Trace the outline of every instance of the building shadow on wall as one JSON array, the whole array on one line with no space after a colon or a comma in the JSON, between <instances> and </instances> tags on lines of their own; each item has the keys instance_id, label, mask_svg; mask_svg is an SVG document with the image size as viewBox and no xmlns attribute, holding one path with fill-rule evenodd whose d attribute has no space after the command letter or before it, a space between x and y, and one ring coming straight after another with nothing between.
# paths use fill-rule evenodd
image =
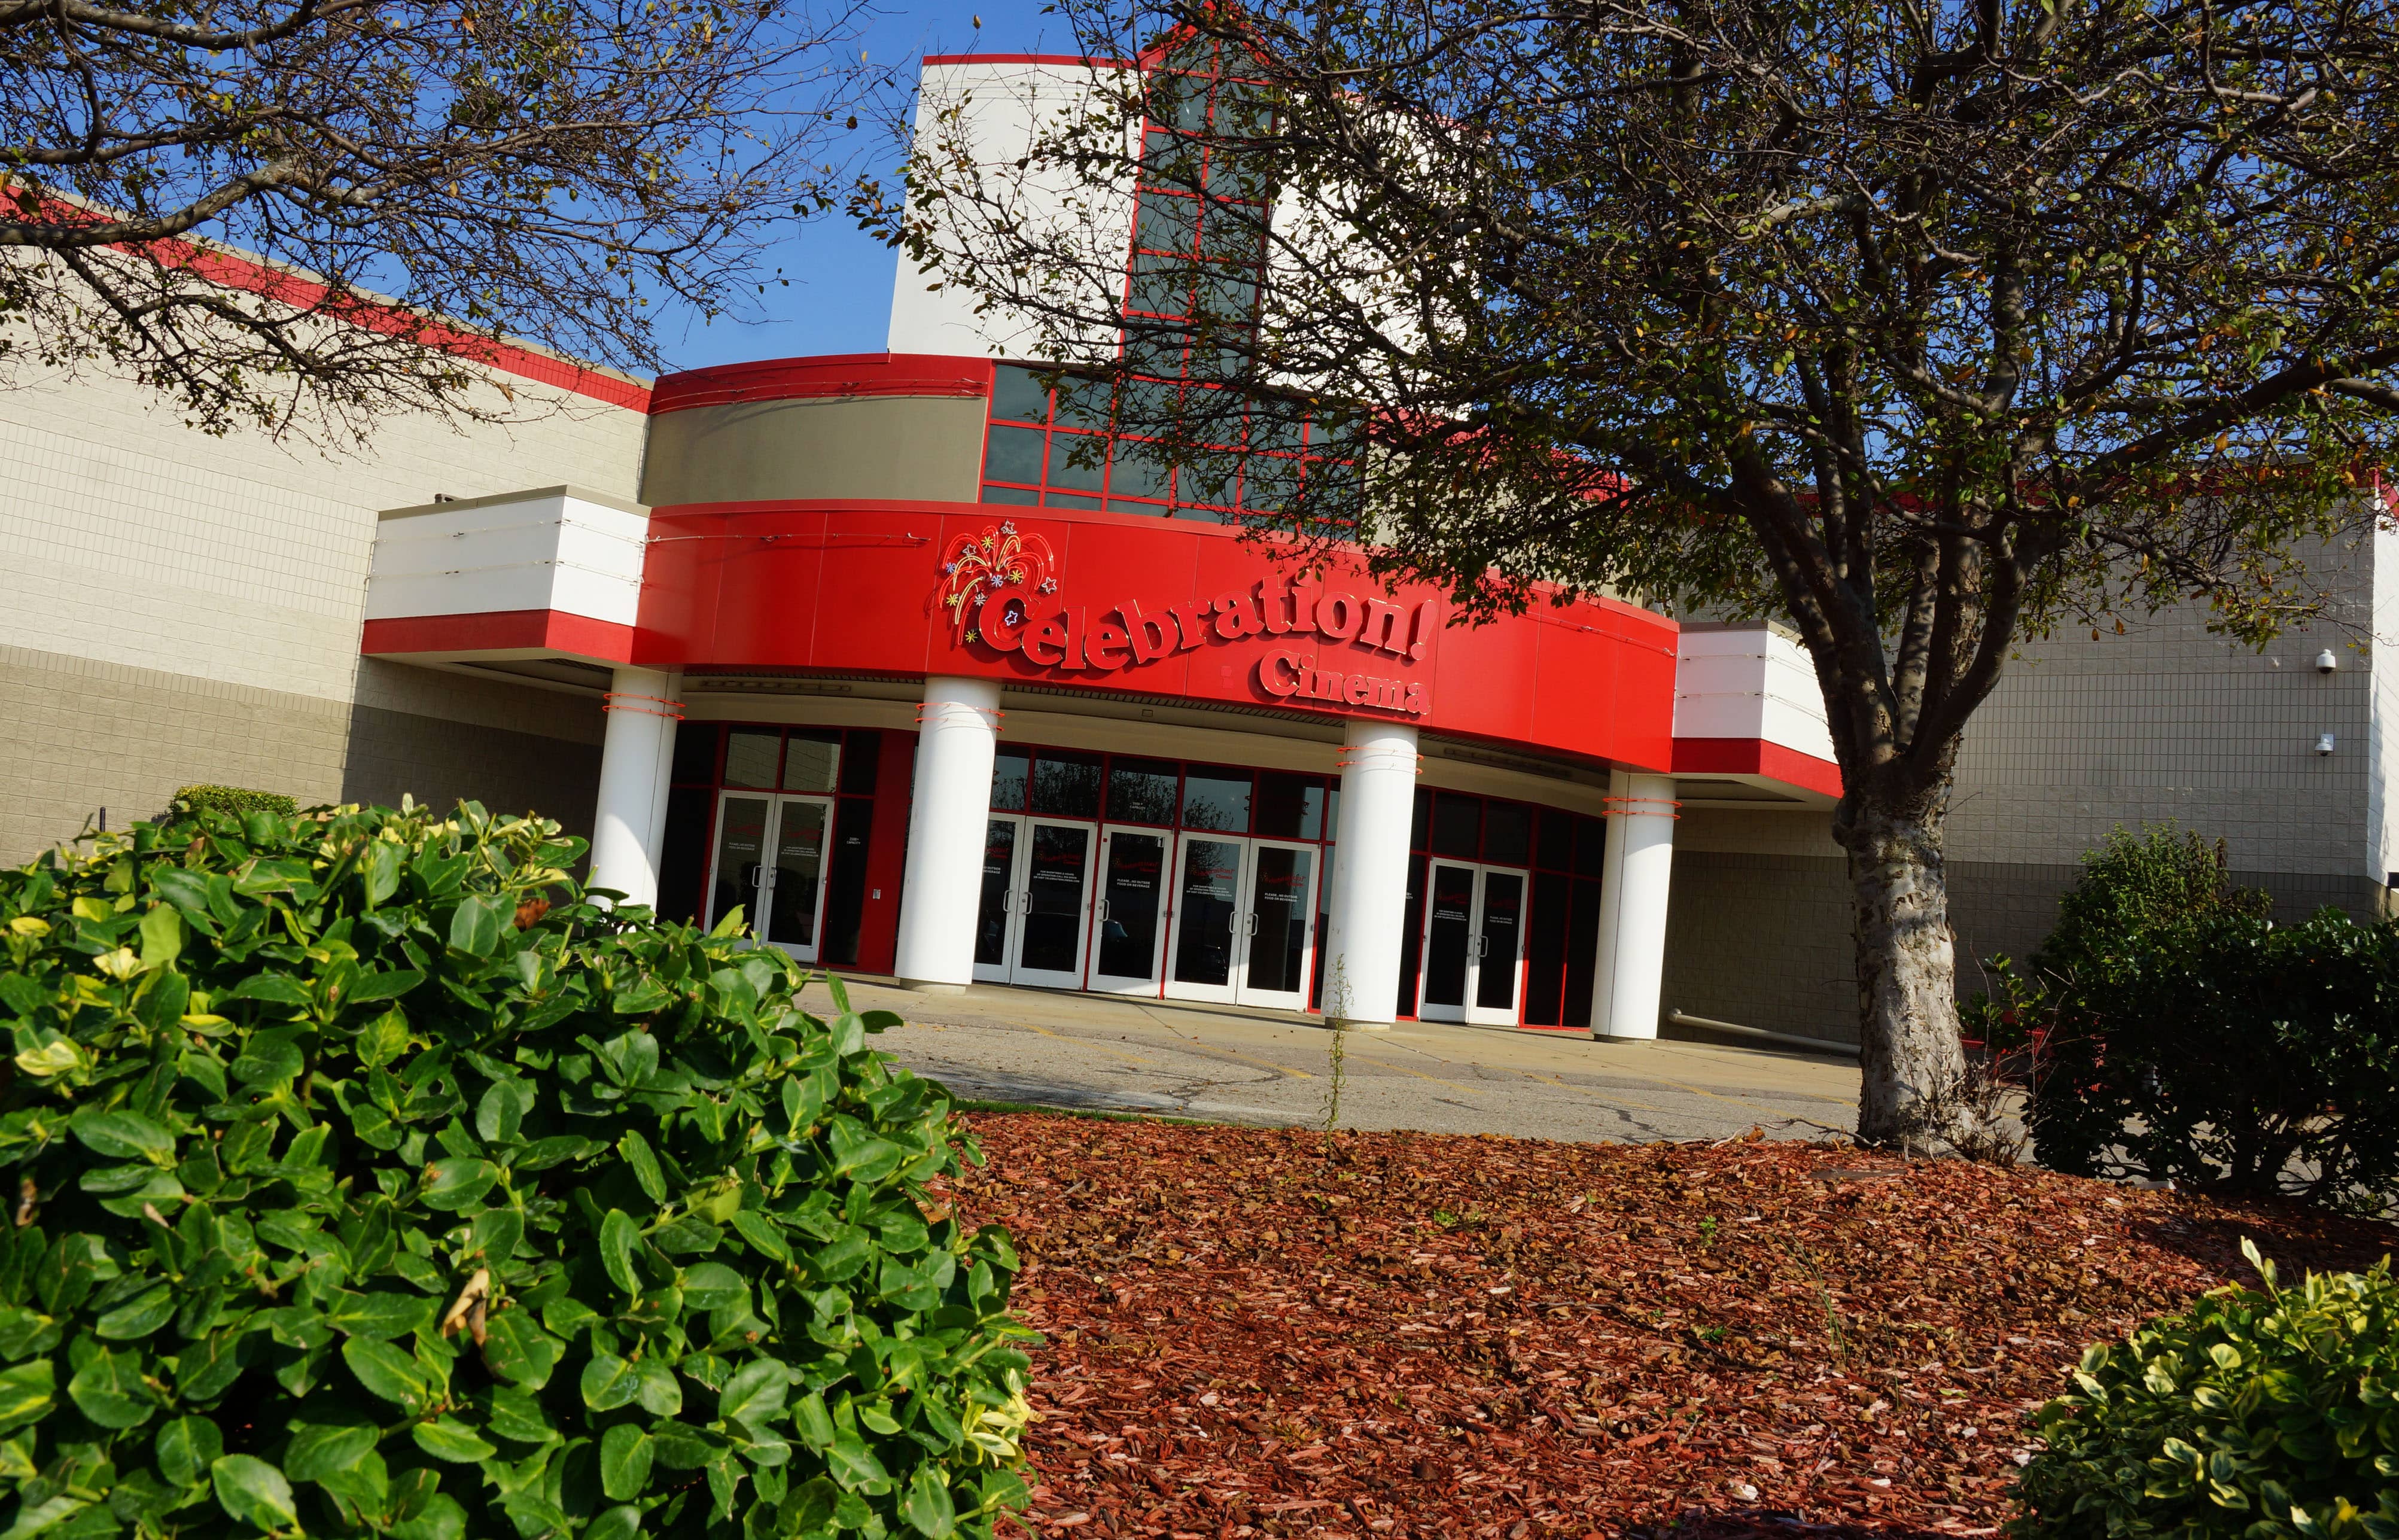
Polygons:
<instances>
[{"instance_id":1,"label":"building shadow on wall","mask_svg":"<svg viewBox=\"0 0 2399 1540\"><path fill-rule=\"evenodd\" d=\"M404 792L420 804L445 809L463 800L474 800L495 813L535 813L557 821L566 832L589 840L592 829L601 756L599 745L355 703L349 710L342 790L342 801L397 805Z\"/></svg>"}]
</instances>

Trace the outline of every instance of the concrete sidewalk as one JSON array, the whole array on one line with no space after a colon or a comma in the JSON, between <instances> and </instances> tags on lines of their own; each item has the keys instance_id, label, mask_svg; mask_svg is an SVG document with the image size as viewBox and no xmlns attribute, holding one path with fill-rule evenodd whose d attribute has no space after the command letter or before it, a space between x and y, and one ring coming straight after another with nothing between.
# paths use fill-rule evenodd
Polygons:
<instances>
[{"instance_id":1,"label":"concrete sidewalk","mask_svg":"<svg viewBox=\"0 0 2399 1540\"><path fill-rule=\"evenodd\" d=\"M1584 1140L1720 1139L1759 1126L1775 1137L1815 1138L1853 1128L1859 1075L1853 1060L1680 1041L1596 1043L1584 1034L1403 1022L1388 1032L1344 1033L1338 1126ZM982 985L960 994L923 994L878 980L846 979L854 1007L894 1010L909 1024L883 1034L876 1046L967 1098L1276 1125L1323 1126L1333 1084L1333 1035L1312 1017L1237 1007Z\"/></svg>"}]
</instances>

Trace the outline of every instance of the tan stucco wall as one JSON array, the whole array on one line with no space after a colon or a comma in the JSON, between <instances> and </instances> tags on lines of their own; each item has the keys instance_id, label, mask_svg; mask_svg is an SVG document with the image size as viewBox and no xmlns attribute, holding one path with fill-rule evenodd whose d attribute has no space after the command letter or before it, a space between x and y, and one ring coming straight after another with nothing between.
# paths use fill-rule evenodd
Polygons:
<instances>
[{"instance_id":1,"label":"tan stucco wall","mask_svg":"<svg viewBox=\"0 0 2399 1540\"><path fill-rule=\"evenodd\" d=\"M0 403L0 861L18 861L76 831L104 805L112 826L157 813L177 786L201 781L248 786L318 801L476 798L518 811L533 806L574 827L590 824L602 720L596 697L360 658L364 590L379 510L571 482L629 498L638 479L644 416L511 381L513 421L456 426L425 414L382 420L367 452L329 451L239 430L218 439L187 426L169 399L97 368L72 374L20 375Z\"/></svg>"},{"instance_id":2,"label":"tan stucco wall","mask_svg":"<svg viewBox=\"0 0 2399 1540\"><path fill-rule=\"evenodd\" d=\"M640 500L654 507L696 503L831 498L976 501L979 492L986 406L980 399L874 398L850 399L760 402L685 409L652 418Z\"/></svg>"}]
</instances>

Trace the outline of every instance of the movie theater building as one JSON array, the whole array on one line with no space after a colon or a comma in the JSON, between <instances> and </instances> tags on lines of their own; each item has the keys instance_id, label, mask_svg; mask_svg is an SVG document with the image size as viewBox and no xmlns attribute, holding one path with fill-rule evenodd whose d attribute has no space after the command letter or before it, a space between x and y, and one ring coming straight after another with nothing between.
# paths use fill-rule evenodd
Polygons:
<instances>
[{"instance_id":1,"label":"movie theater building","mask_svg":"<svg viewBox=\"0 0 2399 1540\"><path fill-rule=\"evenodd\" d=\"M1731 790L1826 804L1838 785L1793 650L1762 629L1687 636L1666 617L1606 599L1576 599L1477 627L1456 627L1439 593L1372 582L1353 564L1306 574L1227 523L1173 507L1146 470L1078 471L1055 402L1029 369L977 356L893 353L706 369L657 383L639 501L566 487L393 510L380 520L362 643L378 659L605 689L592 880L712 923L738 906L794 957L944 988L983 981L1325 1012L1369 1023L1402 1018L1651 1033L1657 1019L1680 771ZM1677 716L1678 669L1713 686Z\"/></svg>"},{"instance_id":2,"label":"movie theater building","mask_svg":"<svg viewBox=\"0 0 2399 1540\"><path fill-rule=\"evenodd\" d=\"M391 418L360 453L191 431L137 385L97 372L0 395L0 739L8 745L0 857L20 861L95 816L146 816L186 781L257 786L314 802L454 799L538 810L593 838L591 881L712 924L739 907L764 941L806 962L948 990L981 982L1320 1013L1370 1024L1406 1019L1651 1037L1678 1012L1823 1041L1853 1040L1856 1004L1844 861L1828 831L1839 782L1811 669L1772 628L1696 625L1610 598L1547 595L1524 614L1459 627L1438 592L1371 582L1353 562L1306 573L1179 491L1135 442L1078 454L1092 431L963 300L901 272L885 353L745 363L637 382L527 352L479 363L516 411L498 424ZM2356 640L2399 629L2399 567L2384 537L2333 560L2354 601L2341 627L2238 653L2178 613L2120 637L2030 642L1960 754L1948 850L1965 988L1976 955L2037 943L2080 854L2118 825L2170 817L2230 842L2234 874L2297 913L2326 900L2368 912L2398 861L2399 678ZM1073 86L1076 61L930 61L928 101L975 91L1003 150L1044 90ZM1348 472L1343 451L1302 432L1258 467L1265 483Z\"/></svg>"}]
</instances>

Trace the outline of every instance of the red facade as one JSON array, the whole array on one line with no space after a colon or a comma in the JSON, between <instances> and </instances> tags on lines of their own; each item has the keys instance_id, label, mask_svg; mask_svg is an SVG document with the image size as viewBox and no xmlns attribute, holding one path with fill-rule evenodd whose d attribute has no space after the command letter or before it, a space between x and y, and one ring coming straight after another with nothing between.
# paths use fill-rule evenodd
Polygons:
<instances>
[{"instance_id":1,"label":"red facade","mask_svg":"<svg viewBox=\"0 0 2399 1540\"><path fill-rule=\"evenodd\" d=\"M1420 585L1389 592L1354 564L1299 578L1269 548L1216 524L983 505L851 502L689 506L655 509L632 662L645 667L980 677L1407 723L1442 732L1661 772L1671 770L1676 628L1670 620L1614 601L1579 599L1473 627L1453 626L1443 595Z\"/></svg>"}]
</instances>

